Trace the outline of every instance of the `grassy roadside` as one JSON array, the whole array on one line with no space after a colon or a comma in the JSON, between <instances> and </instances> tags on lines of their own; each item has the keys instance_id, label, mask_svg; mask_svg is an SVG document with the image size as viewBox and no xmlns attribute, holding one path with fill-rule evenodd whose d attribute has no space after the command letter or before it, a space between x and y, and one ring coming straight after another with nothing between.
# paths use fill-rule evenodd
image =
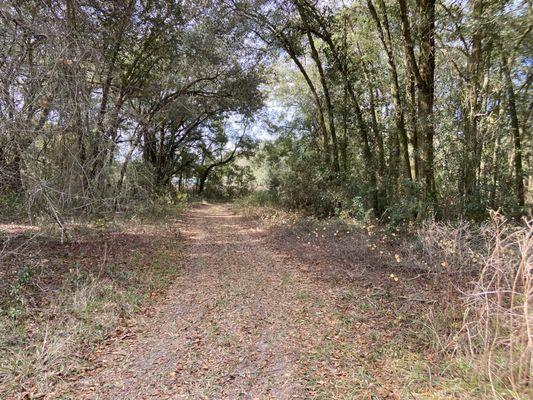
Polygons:
<instances>
[{"instance_id":1,"label":"grassy roadside","mask_svg":"<svg viewBox=\"0 0 533 400\"><path fill-rule=\"evenodd\" d=\"M509 338L514 339L517 347L526 355L528 350L522 343L528 339L523 327L528 318L517 315L524 303L524 297L516 296L514 307L506 298L498 307L493 298L481 297L498 314L494 315L473 301L479 298L480 283L475 271L485 271L489 279L495 271L503 271L516 260L526 264L531 252L527 250L528 231L498 222L506 228L500 233L493 225L480 228L429 224L420 229L398 229L373 223L339 218L320 219L270 207L258 206L244 203L236 203L235 208L244 216L260 222L285 247L292 247L294 254L306 255L315 252L314 258L327 260L324 274L341 286L346 295L334 300L339 312L338 320L329 327L328 340L319 343L313 351L316 357L302 363L316 366L308 371L308 391L314 398L333 399L363 398L408 399L528 399L533 394L527 385L517 386L511 382L512 362L509 358ZM487 247L481 246L480 235L487 235L492 241L506 244L506 251L496 260L492 254L490 240ZM486 350L478 337L469 337L480 323L485 323L492 347ZM354 360L336 369L341 375L333 377L324 366L334 360ZM516 330L494 329L494 320L512 322ZM493 289L504 294L507 289L502 285ZM501 280L513 278L513 271L509 271ZM527 286L517 285L516 290L527 290ZM367 289L359 289L361 281ZM363 342L364 352L359 351ZM371 326L364 324L372 320Z\"/></svg>"},{"instance_id":2,"label":"grassy roadside","mask_svg":"<svg viewBox=\"0 0 533 400\"><path fill-rule=\"evenodd\" d=\"M179 273L183 243L174 216L163 221L127 221L116 223L98 221L72 229L72 238L62 245L58 237L29 226L4 225L0 278L0 395L4 399L52 397L60 384L88 366L87 357L97 344L110 337L123 335L122 327L152 300L160 296Z\"/></svg>"}]
</instances>

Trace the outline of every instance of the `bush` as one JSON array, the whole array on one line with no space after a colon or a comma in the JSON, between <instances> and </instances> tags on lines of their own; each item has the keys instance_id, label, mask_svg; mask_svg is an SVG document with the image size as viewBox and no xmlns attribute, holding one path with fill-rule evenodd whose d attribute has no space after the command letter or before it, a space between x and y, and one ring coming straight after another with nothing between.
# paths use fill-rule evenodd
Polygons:
<instances>
[{"instance_id":1,"label":"bush","mask_svg":"<svg viewBox=\"0 0 533 400\"><path fill-rule=\"evenodd\" d=\"M251 167L247 165L244 166L233 163L231 163L215 169L209 176L205 190L205 194L207 197L227 199L228 198L238 198L250 193L254 179Z\"/></svg>"},{"instance_id":2,"label":"bush","mask_svg":"<svg viewBox=\"0 0 533 400\"><path fill-rule=\"evenodd\" d=\"M0 219L8 219L12 221L15 219L20 218L24 216L26 212L24 205L24 197L22 193L9 192L5 192L0 194Z\"/></svg>"},{"instance_id":3,"label":"bush","mask_svg":"<svg viewBox=\"0 0 533 400\"><path fill-rule=\"evenodd\" d=\"M246 196L239 199L238 203L243 206L260 207L268 206L277 202L275 198L270 191L266 190L257 190L252 192Z\"/></svg>"}]
</instances>

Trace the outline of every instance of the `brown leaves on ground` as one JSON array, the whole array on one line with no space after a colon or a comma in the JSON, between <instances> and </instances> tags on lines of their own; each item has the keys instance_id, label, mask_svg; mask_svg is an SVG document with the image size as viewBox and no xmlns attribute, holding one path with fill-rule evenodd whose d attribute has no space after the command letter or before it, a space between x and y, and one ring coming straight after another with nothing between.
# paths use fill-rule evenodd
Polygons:
<instances>
[{"instance_id":1,"label":"brown leaves on ground","mask_svg":"<svg viewBox=\"0 0 533 400\"><path fill-rule=\"evenodd\" d=\"M44 233L37 229L2 229L1 236L3 243L0 259L0 398L56 398L62 381L72 380L72 373L86 368L86 356L92 352L95 344L102 341L123 341L132 337L125 327L126 320L132 317L149 298L154 298L179 271L179 257L181 248L176 224L153 225L125 222L123 226L91 228L75 233L68 243L62 243L48 232Z\"/></svg>"},{"instance_id":2,"label":"brown leaves on ground","mask_svg":"<svg viewBox=\"0 0 533 400\"><path fill-rule=\"evenodd\" d=\"M430 305L410 299L409 294L414 288L429 296L432 284L398 269L394 257L370 257L366 246L354 235L325 235L311 244L298 239L298 234L275 226L267 227L259 223L246 221L226 206L204 204L187 213L184 223L180 226L187 240L186 255L180 275L161 304L134 322L131 336L101 348L93 360L99 367L80 377L79 381L63 388L64 397L78 398L267 399L321 398L326 399L397 399L406 398L412 390L425 390L429 384L424 381L431 353L424 342L420 317ZM400 280L389 279L391 273L401 276ZM415 368L416 379L408 373Z\"/></svg>"}]
</instances>

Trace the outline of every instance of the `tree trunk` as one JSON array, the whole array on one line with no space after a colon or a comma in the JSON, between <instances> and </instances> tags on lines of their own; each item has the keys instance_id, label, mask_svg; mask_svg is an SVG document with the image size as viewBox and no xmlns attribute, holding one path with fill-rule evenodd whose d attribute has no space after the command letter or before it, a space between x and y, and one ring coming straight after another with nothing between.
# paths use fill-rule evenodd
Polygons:
<instances>
[{"instance_id":1,"label":"tree trunk","mask_svg":"<svg viewBox=\"0 0 533 400\"><path fill-rule=\"evenodd\" d=\"M500 136L498 136L494 145L492 157L492 178L490 194L490 205L493 210L497 208L496 203L497 205L497 187L499 178L498 174L499 170L499 154L500 140Z\"/></svg>"},{"instance_id":2,"label":"tree trunk","mask_svg":"<svg viewBox=\"0 0 533 400\"><path fill-rule=\"evenodd\" d=\"M199 195L203 194L205 188L205 184L207 180L210 169L206 169L206 172L200 176L198 186L198 193Z\"/></svg>"},{"instance_id":3,"label":"tree trunk","mask_svg":"<svg viewBox=\"0 0 533 400\"><path fill-rule=\"evenodd\" d=\"M4 190L8 190L17 193L21 192L23 188L21 168L22 168L22 158L18 149L14 147L13 152L12 160L4 165L0 177L0 186Z\"/></svg>"},{"instance_id":4,"label":"tree trunk","mask_svg":"<svg viewBox=\"0 0 533 400\"><path fill-rule=\"evenodd\" d=\"M345 175L348 171L348 158L347 154L348 140L348 112L347 101L348 103L347 95L347 91L346 84L344 84L343 93L343 113L342 118L343 128L343 132L340 145L340 153L341 159L342 171Z\"/></svg>"},{"instance_id":5,"label":"tree trunk","mask_svg":"<svg viewBox=\"0 0 533 400\"><path fill-rule=\"evenodd\" d=\"M407 76L406 89L408 96L407 105L408 103L409 124L411 135L412 154L413 162L414 178L417 182L420 178L419 174L420 168L420 160L419 153L417 121L416 106L417 102L416 97L416 93L415 82L413 74L408 70L406 73Z\"/></svg>"},{"instance_id":6,"label":"tree trunk","mask_svg":"<svg viewBox=\"0 0 533 400\"><path fill-rule=\"evenodd\" d=\"M382 25L374 6L371 0L367 0L368 7L378 29L380 40L387 55L388 66L390 77L391 89L391 93L393 100L395 112L395 120L397 132L401 141L402 147L401 151L403 157L404 173L405 179L412 180L412 177L408 145L408 137L406 128L404 107L400 96L399 81L397 70L396 63L392 49L392 43L389 23L385 4L383 0L379 0L383 15L383 23Z\"/></svg>"},{"instance_id":7,"label":"tree trunk","mask_svg":"<svg viewBox=\"0 0 533 400\"><path fill-rule=\"evenodd\" d=\"M330 148L329 141L329 137L325 121L323 106L315 86L302 63L298 58L293 48L288 40L282 35L276 32L278 39L282 42L282 46L293 61L304 78L312 94L318 113L318 117L319 123L323 137L324 154L324 158L327 165L331 166Z\"/></svg>"},{"instance_id":8,"label":"tree trunk","mask_svg":"<svg viewBox=\"0 0 533 400\"><path fill-rule=\"evenodd\" d=\"M118 198L121 194L125 177L126 172L134 152L141 140L142 136L142 131L134 134L135 135L134 139L121 167L119 177L117 184L115 195L114 206L116 212L118 205Z\"/></svg>"},{"instance_id":9,"label":"tree trunk","mask_svg":"<svg viewBox=\"0 0 533 400\"><path fill-rule=\"evenodd\" d=\"M387 167L385 159L385 152L383 139L377 117L377 113L375 103L374 86L371 79L369 71L365 63L361 57L361 64L368 89L369 101L369 112L371 125L375 140L375 145L377 148L377 194L380 204L384 204L386 197L385 180L387 172ZM392 164L389 169L393 175L394 187L391 192L395 192L396 184L395 173L394 169L397 168L397 158L391 157L393 159ZM362 52L358 46L361 55L362 57Z\"/></svg>"},{"instance_id":10,"label":"tree trunk","mask_svg":"<svg viewBox=\"0 0 533 400\"><path fill-rule=\"evenodd\" d=\"M329 89L323 66L314 42L313 36L309 28L309 23L306 16L305 11L299 2L296 2L301 19L306 30L306 33L311 51L311 56L316 66L318 71L323 92L326 105L326 110L328 115L329 129L329 135L332 141L332 147L331 151L333 164L333 172L340 172L339 158L338 143L335 126L334 111Z\"/></svg>"},{"instance_id":11,"label":"tree trunk","mask_svg":"<svg viewBox=\"0 0 533 400\"><path fill-rule=\"evenodd\" d=\"M418 118L420 130L418 140L421 152L419 176L424 185L423 200L422 207L430 206L430 208L435 208L437 195L434 178L434 142L434 116L433 112L434 96L435 50L435 0L418 0L419 33L420 41L418 61L416 59L405 0L399 0L402 32L406 45L406 50L411 71L415 77L418 90ZM424 217L423 213L418 216Z\"/></svg>"},{"instance_id":12,"label":"tree trunk","mask_svg":"<svg viewBox=\"0 0 533 400\"><path fill-rule=\"evenodd\" d=\"M368 183L370 188L372 207L376 215L380 215L383 210L383 204L380 203L378 191L375 162L370 145L369 138L369 130L353 86L350 81L350 73L346 59L340 57L338 49L333 40L331 34L328 30L324 20L316 13L312 13L313 20L320 25L321 30L315 30L314 33L318 35L328 46L335 60L335 64L341 73L346 84L350 98L353 104L353 109L355 116L358 129L363 147L362 151L364 160L367 166ZM301 6L312 7L308 2L296 2Z\"/></svg>"},{"instance_id":13,"label":"tree trunk","mask_svg":"<svg viewBox=\"0 0 533 400\"><path fill-rule=\"evenodd\" d=\"M464 166L462 192L464 198L464 202L468 204L475 200L473 197L477 191L477 183L476 172L479 166L480 154L478 139L478 123L480 104L480 76L482 57L482 47L481 49L482 35L481 28L482 0L472 0L472 18L474 26L474 31L472 37L472 46L467 61L467 100L467 108L465 126L465 139Z\"/></svg>"},{"instance_id":14,"label":"tree trunk","mask_svg":"<svg viewBox=\"0 0 533 400\"><path fill-rule=\"evenodd\" d=\"M332 147L331 151L333 158L333 168L334 172L339 172L340 168L339 163L338 143L335 126L334 111L326 78L320 58L315 46L314 41L310 32L307 33L307 34L311 49L312 56L314 60L318 70L323 91L328 115L329 129L329 135L332 140Z\"/></svg>"},{"instance_id":15,"label":"tree trunk","mask_svg":"<svg viewBox=\"0 0 533 400\"><path fill-rule=\"evenodd\" d=\"M523 178L522 155L522 151L520 125L517 112L516 98L509 66L509 59L502 55L502 66L504 74L505 85L508 99L508 111L510 119L513 138L514 156L513 160L515 173L515 189L517 198L517 202L520 207L524 207L525 203L525 194Z\"/></svg>"},{"instance_id":16,"label":"tree trunk","mask_svg":"<svg viewBox=\"0 0 533 400\"><path fill-rule=\"evenodd\" d=\"M335 58L335 62L339 69L346 84L347 90L354 108L353 109L355 116L358 129L363 147L362 152L364 160L367 166L367 173L371 195L372 207L376 216L380 216L383 211L384 207L380 200L378 193L380 191L376 174L376 169L375 160L370 146L368 125L363 116L363 113L353 86L350 81L350 76L347 62L342 60L338 53L338 50L329 34L325 32L322 38L327 44Z\"/></svg>"}]
</instances>

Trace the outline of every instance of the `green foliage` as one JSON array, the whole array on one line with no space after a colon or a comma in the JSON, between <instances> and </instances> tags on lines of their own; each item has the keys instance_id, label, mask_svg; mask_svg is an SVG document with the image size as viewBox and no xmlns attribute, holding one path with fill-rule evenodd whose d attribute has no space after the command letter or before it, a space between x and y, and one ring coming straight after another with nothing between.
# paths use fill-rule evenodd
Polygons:
<instances>
[{"instance_id":1,"label":"green foliage","mask_svg":"<svg viewBox=\"0 0 533 400\"><path fill-rule=\"evenodd\" d=\"M208 197L217 198L239 198L251 192L255 179L251 166L247 165L242 166L237 163L230 163L215 169L213 173L209 175L205 191L205 195Z\"/></svg>"},{"instance_id":2,"label":"green foliage","mask_svg":"<svg viewBox=\"0 0 533 400\"><path fill-rule=\"evenodd\" d=\"M417 217L422 210L424 215L428 215L430 206L420 201L420 193L423 189L420 183L406 181L404 184L404 193L389 205L381 217L382 221L395 225L400 225L417 219Z\"/></svg>"},{"instance_id":3,"label":"green foliage","mask_svg":"<svg viewBox=\"0 0 533 400\"><path fill-rule=\"evenodd\" d=\"M242 198L236 201L244 206L263 207L269 206L276 203L277 199L274 198L269 190L255 190L250 193L246 196Z\"/></svg>"},{"instance_id":4,"label":"green foliage","mask_svg":"<svg viewBox=\"0 0 533 400\"><path fill-rule=\"evenodd\" d=\"M0 23L0 46L7 51L0 64L0 75L4 76L0 101L0 216L14 216L24 210L62 225L62 220L80 215L97 215L179 202L175 188L178 176L183 186L177 190L197 191L192 181L206 178L201 175L214 163L218 165L221 156L231 155L228 163L253 151L255 140L240 130L239 121L249 118L262 106L264 97L258 87L264 82L263 53L252 45L250 23L231 11L229 5L214 1L181 3L173 1L121 2L61 3L67 12L57 13L43 3L32 0L23 3L9 0L2 3ZM248 184L250 173L243 170L228 172L229 185L224 196L242 193Z\"/></svg>"},{"instance_id":5,"label":"green foliage","mask_svg":"<svg viewBox=\"0 0 533 400\"><path fill-rule=\"evenodd\" d=\"M264 145L265 164L269 165L268 188L283 207L303 209L318 215L332 215L343 211L361 217L371 208L380 219L397 224L415 220L465 217L479 221L487 218L489 210L499 209L506 214L516 216L527 214L531 204L531 190L528 186L528 177L531 172L529 122L527 93L531 85L531 61L524 46L530 31L525 3L512 5L508 2L470 2L458 4L427 2L418 7L411 0L355 2L328 8L325 2L288 1L253 1L259 11L254 16L262 37L278 45L285 55L276 65L276 77L269 88L276 111L270 114L266 125L278 140ZM360 210L351 210L353 198L361 204ZM435 63L423 55L429 51L435 55Z\"/></svg>"},{"instance_id":6,"label":"green foliage","mask_svg":"<svg viewBox=\"0 0 533 400\"><path fill-rule=\"evenodd\" d=\"M0 194L0 219L8 219L12 221L16 219L20 218L24 216L26 211L25 206L24 197L24 193L18 193L11 191L6 191Z\"/></svg>"},{"instance_id":7,"label":"green foliage","mask_svg":"<svg viewBox=\"0 0 533 400\"><path fill-rule=\"evenodd\" d=\"M266 191L261 196L265 197L270 202L275 202L288 209L297 210L303 210L318 216L328 216L344 214L353 217L364 219L368 212L368 204L363 200L364 186L359 184L355 179L351 179L345 176L334 176L317 153L305 139L297 140L290 137L283 137L273 142L266 143L257 157L256 161L266 169Z\"/></svg>"}]
</instances>

